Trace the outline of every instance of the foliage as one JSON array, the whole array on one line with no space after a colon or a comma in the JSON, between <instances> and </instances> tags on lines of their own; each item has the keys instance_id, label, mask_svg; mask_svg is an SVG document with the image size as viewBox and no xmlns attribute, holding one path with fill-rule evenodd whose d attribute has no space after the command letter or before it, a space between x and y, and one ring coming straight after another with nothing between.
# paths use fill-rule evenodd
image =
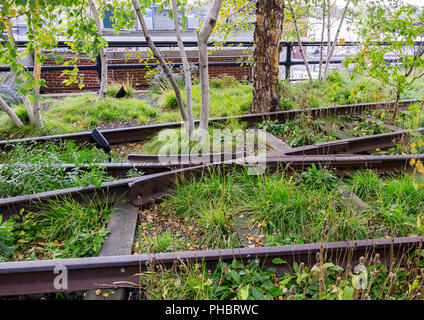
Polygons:
<instances>
[{"instance_id":1,"label":"foliage","mask_svg":"<svg viewBox=\"0 0 424 320\"><path fill-rule=\"evenodd\" d=\"M288 121L284 123L279 123L278 120L273 121L265 121L256 125L256 126L269 132L272 134L279 136L285 139L285 143L292 147L297 147L305 145L309 145L321 142L332 141L336 139L335 134L330 133L327 135L324 129L324 122L319 120L312 120L309 116L303 115L293 120Z\"/></svg>"},{"instance_id":2,"label":"foliage","mask_svg":"<svg viewBox=\"0 0 424 320\"><path fill-rule=\"evenodd\" d=\"M102 183L113 179L105 175L105 169L93 164L96 162L108 162L108 156L102 151L95 148L91 149L85 148L80 149L72 142L68 141L59 145L48 143L33 146L29 146L24 144L19 144L13 148L11 152L5 153L1 157L5 163L0 174L0 197L10 197L59 189L73 187L85 187L89 185L100 186ZM77 166L70 170L60 165L66 163L73 163ZM84 163L89 166L83 168Z\"/></svg>"},{"instance_id":3,"label":"foliage","mask_svg":"<svg viewBox=\"0 0 424 320\"><path fill-rule=\"evenodd\" d=\"M402 93L404 93L406 88L424 75L423 71L424 67L423 45L415 45L415 41L422 40L424 32L424 12L416 6L403 4L402 2L397 0L389 1L391 8L390 10L385 9L387 4L382 0L371 1L367 4L363 13L359 20L360 27L359 34L361 41L358 54L352 58L348 57L345 61L345 65L354 63L354 69L352 73L353 78L356 73L367 74L381 81L384 85L388 85L392 86L396 94L397 101ZM389 63L384 60L390 56L395 58L395 62ZM380 43L386 43L386 45L380 45Z\"/></svg>"},{"instance_id":4,"label":"foliage","mask_svg":"<svg viewBox=\"0 0 424 320\"><path fill-rule=\"evenodd\" d=\"M22 103L22 97L16 91L11 88L4 85L0 85L0 95L5 101L8 105L17 105Z\"/></svg>"},{"instance_id":5,"label":"foliage","mask_svg":"<svg viewBox=\"0 0 424 320\"><path fill-rule=\"evenodd\" d=\"M47 203L38 205L38 211L33 213L29 213L25 216L16 216L7 222L10 234L12 238L14 246L14 253L8 255L8 260L26 260L49 259L67 258L88 257L95 256L99 253L107 232L105 228L112 210L107 201L103 201L92 199L87 206L82 206L73 199L64 197L66 198L55 200L51 200Z\"/></svg>"},{"instance_id":6,"label":"foliage","mask_svg":"<svg viewBox=\"0 0 424 320\"><path fill-rule=\"evenodd\" d=\"M0 262L4 260L9 256L13 254L14 247L13 244L13 237L11 233L12 225L11 227L10 222L2 222L2 217L0 214Z\"/></svg>"}]
</instances>

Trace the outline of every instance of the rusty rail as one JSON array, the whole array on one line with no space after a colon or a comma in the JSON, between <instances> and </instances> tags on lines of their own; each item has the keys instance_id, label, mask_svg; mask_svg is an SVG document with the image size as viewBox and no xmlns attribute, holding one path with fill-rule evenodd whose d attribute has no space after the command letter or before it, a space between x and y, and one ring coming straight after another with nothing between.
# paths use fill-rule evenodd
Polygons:
<instances>
[{"instance_id":1,"label":"rusty rail","mask_svg":"<svg viewBox=\"0 0 424 320\"><path fill-rule=\"evenodd\" d=\"M139 283L139 274L147 270L148 266L161 265L166 268L171 268L181 262L190 263L205 263L208 269L212 270L219 261L230 262L235 258L245 262L254 258L260 259L263 266L268 267L272 266L277 268L279 275L292 270L293 262L303 262L310 267L316 263L316 254L321 251L321 243L310 244L217 250L197 251L166 253L70 259L0 263L0 295L15 295L108 288L121 287L136 287ZM353 267L358 263L360 257L372 259L379 253L380 262L389 266L394 262L404 266L407 262L408 254L422 247L423 237L407 237L405 238L381 239L335 242L323 243L322 250L328 260L345 267L349 264ZM58 289L54 287L54 281L58 273L53 271L59 267L66 267L68 279L68 289ZM275 264L271 261L277 257L286 260L287 264Z\"/></svg>"},{"instance_id":2,"label":"rusty rail","mask_svg":"<svg viewBox=\"0 0 424 320\"><path fill-rule=\"evenodd\" d=\"M236 116L216 118L210 119L210 123L225 123L233 119L247 123L248 126L252 126L256 123L261 122L265 119L272 120L286 121L294 119L297 115L305 113L309 115L313 118L328 117L336 115L355 114L359 114L366 110L389 109L393 106L394 101L387 101L385 102L378 102L349 105L332 106L328 107L282 111L260 114L252 114ZM183 122L174 122L176 123L157 124L133 127L116 129L101 130L101 132L110 144L117 144L138 141L145 139L162 130L180 128L183 126ZM11 145L18 143L46 142L52 140L72 140L78 144L89 143L91 132L78 132L80 133L65 134L39 137L9 140L4 140L0 141L0 150L10 148ZM404 108L420 100L402 100L400 106Z\"/></svg>"}]
</instances>

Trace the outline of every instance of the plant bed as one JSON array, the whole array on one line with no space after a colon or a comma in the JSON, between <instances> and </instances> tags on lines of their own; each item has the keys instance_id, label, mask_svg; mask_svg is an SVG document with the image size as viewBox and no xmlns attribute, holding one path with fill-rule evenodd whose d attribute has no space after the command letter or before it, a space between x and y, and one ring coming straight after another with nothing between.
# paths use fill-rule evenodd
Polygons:
<instances>
[{"instance_id":1,"label":"plant bed","mask_svg":"<svg viewBox=\"0 0 424 320\"><path fill-rule=\"evenodd\" d=\"M410 254L408 268L404 268L400 265L395 263L388 267L380 262L378 253L367 258L361 256L360 263L354 271L349 267L344 267L323 259L319 260L311 267L296 263L293 264L293 271L278 276L276 267L264 267L258 258L245 262L234 259L231 263L220 262L212 273L203 263L192 264L181 262L177 263L171 268L162 268L153 264L147 271L141 274L139 288L132 291L130 297L134 300L260 300L412 300L422 300L424 291L422 269L424 262L421 249ZM287 262L279 258L272 259L276 265L287 264Z\"/></svg>"},{"instance_id":2,"label":"plant bed","mask_svg":"<svg viewBox=\"0 0 424 320\"><path fill-rule=\"evenodd\" d=\"M16 215L0 224L0 261L9 261L38 260L66 258L89 257L96 256L99 252L107 233L105 228L113 208L107 203L92 198L89 206L83 206L70 197L66 197L59 200L52 200L44 204L40 204L37 212L24 215Z\"/></svg>"},{"instance_id":3,"label":"plant bed","mask_svg":"<svg viewBox=\"0 0 424 320\"><path fill-rule=\"evenodd\" d=\"M20 144L16 145L9 151L0 153L0 162L3 163L0 174L0 198L6 198L60 189L76 187L85 187L91 185L99 186L103 183L112 181L115 179L106 175L105 169L95 164L108 162L109 156L101 150L94 147L93 148L77 146L73 141L66 141L59 144L54 144L50 142L29 145L27 144ZM74 168L69 170L62 164L75 164Z\"/></svg>"},{"instance_id":4,"label":"plant bed","mask_svg":"<svg viewBox=\"0 0 424 320\"><path fill-rule=\"evenodd\" d=\"M142 220L141 235L144 243L168 243L171 247L176 244L180 250L211 249L246 246L267 246L351 240L355 240L416 235L423 233L417 224L417 219L421 219L421 211L424 206L424 197L420 195L418 190L424 186L424 179L417 175L394 176L381 181L380 185L392 185L394 190L373 194L371 198L364 197L364 193L358 186L369 184L368 188L379 187L371 182L361 182L362 173L344 178L336 178L331 171L314 167L307 171L290 177L280 173L262 177L249 176L246 172L217 170L203 176L199 181L183 180L151 211L145 210L143 217L151 217L147 220ZM370 209L358 212L351 196L346 200L341 191L350 188L350 192L358 194L365 202L372 204ZM191 233L175 236L175 223L180 226L179 231L190 228L195 230L195 240L201 239L202 246L196 245L196 241L190 241ZM243 245L244 239L237 239L237 224L244 229L248 242ZM375 207L384 197L386 205L379 207ZM405 207L410 208L407 212L401 211ZM383 179L374 173L375 179ZM396 214L392 219L388 216L392 213ZM138 250L137 252L151 252L148 250ZM169 221L171 228L166 227ZM404 190L408 195L401 194Z\"/></svg>"}]
</instances>

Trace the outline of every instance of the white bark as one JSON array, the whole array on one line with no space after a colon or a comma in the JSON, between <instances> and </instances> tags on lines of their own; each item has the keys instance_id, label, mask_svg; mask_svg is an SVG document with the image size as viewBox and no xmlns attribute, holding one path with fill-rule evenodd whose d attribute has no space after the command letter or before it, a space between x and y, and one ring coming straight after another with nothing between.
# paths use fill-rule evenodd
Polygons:
<instances>
[{"instance_id":1,"label":"white bark","mask_svg":"<svg viewBox=\"0 0 424 320\"><path fill-rule=\"evenodd\" d=\"M41 114L41 110L39 97L36 96L40 94L40 89L39 85L36 85L34 89L36 97L32 105L34 120L37 127L42 127L43 125ZM39 81L41 77L41 64L37 59L36 54L37 56L37 52L40 53L40 51L36 51L34 58L35 65L34 67L35 81Z\"/></svg>"},{"instance_id":2,"label":"white bark","mask_svg":"<svg viewBox=\"0 0 424 320\"><path fill-rule=\"evenodd\" d=\"M322 80L322 74L323 56L323 45L325 29L325 6L322 6L323 13L322 16L322 27L320 45L320 53L319 70L319 74L318 79L321 80Z\"/></svg>"},{"instance_id":3,"label":"white bark","mask_svg":"<svg viewBox=\"0 0 424 320\"><path fill-rule=\"evenodd\" d=\"M104 47L99 50L99 54L101 62L101 78L100 83L99 98L105 98L107 93L108 79L107 69L108 70L106 51L105 53ZM88 0L93 17L96 22L97 27L100 33L102 33L103 29L103 23L101 19L100 18L98 11L94 2L94 0Z\"/></svg>"},{"instance_id":4,"label":"white bark","mask_svg":"<svg viewBox=\"0 0 424 320\"><path fill-rule=\"evenodd\" d=\"M182 35L178 19L178 10L176 0L172 0L173 17L175 28L177 41L178 45L183 66L186 90L186 104L188 120L188 124L186 127L187 133L190 138L193 138L194 131L195 129L194 124L194 120L192 108L192 86L191 73L189 64L187 56L182 39Z\"/></svg>"},{"instance_id":5,"label":"white bark","mask_svg":"<svg viewBox=\"0 0 424 320\"><path fill-rule=\"evenodd\" d=\"M141 10L137 0L131 0L132 3L135 10L143 31L145 39L149 46L154 56L159 62L164 71L171 83L176 95L177 101L183 120L186 121L189 119L185 110L184 103L182 97L181 92L166 62L156 47L154 43L151 38Z\"/></svg>"},{"instance_id":6,"label":"white bark","mask_svg":"<svg viewBox=\"0 0 424 320\"><path fill-rule=\"evenodd\" d=\"M335 38L332 44L331 49L330 48L326 49L330 51L327 54L327 59L324 72L324 80L326 80L328 76L329 67L331 58L333 56L336 45L338 41L338 39L346 14L348 8L350 4L351 0L347 0L346 4L343 11L342 16L339 23L338 28L336 32ZM329 10L329 14L330 16L330 12Z\"/></svg>"},{"instance_id":7,"label":"white bark","mask_svg":"<svg viewBox=\"0 0 424 320\"><path fill-rule=\"evenodd\" d=\"M204 138L208 128L209 114L209 82L208 59L208 55L207 46L209 38L214 28L215 28L219 13L223 0L214 0L212 7L210 11L204 24L198 34L199 63L199 72L201 87L201 110L199 130L199 137Z\"/></svg>"},{"instance_id":8,"label":"white bark","mask_svg":"<svg viewBox=\"0 0 424 320\"><path fill-rule=\"evenodd\" d=\"M291 0L288 0L289 9L292 15L297 38L301 55L305 65L309 80L310 81L312 81L312 77L309 64L307 60L303 51L303 47L299 29L296 16L291 3Z\"/></svg>"},{"instance_id":9,"label":"white bark","mask_svg":"<svg viewBox=\"0 0 424 320\"><path fill-rule=\"evenodd\" d=\"M4 98L0 97L0 106L3 110L12 120L17 127L20 128L24 127L24 125L23 123L15 113L8 105L3 99Z\"/></svg>"},{"instance_id":10,"label":"white bark","mask_svg":"<svg viewBox=\"0 0 424 320\"><path fill-rule=\"evenodd\" d=\"M31 124L35 123L35 119L34 114L31 103L28 97L26 96L24 96L23 99L24 105L25 105L29 120L29 121Z\"/></svg>"}]
</instances>

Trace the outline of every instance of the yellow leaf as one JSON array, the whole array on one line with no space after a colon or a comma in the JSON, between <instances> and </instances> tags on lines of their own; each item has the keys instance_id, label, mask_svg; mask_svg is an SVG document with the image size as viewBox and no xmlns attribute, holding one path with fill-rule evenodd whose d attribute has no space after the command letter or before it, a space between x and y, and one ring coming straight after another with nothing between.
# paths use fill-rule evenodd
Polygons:
<instances>
[{"instance_id":1,"label":"yellow leaf","mask_svg":"<svg viewBox=\"0 0 424 320\"><path fill-rule=\"evenodd\" d=\"M415 165L416 161L415 159L411 159L410 161L410 165L413 166Z\"/></svg>"},{"instance_id":2,"label":"yellow leaf","mask_svg":"<svg viewBox=\"0 0 424 320\"><path fill-rule=\"evenodd\" d=\"M338 45L343 45L345 43L345 39L343 38L342 38L338 41Z\"/></svg>"},{"instance_id":3,"label":"yellow leaf","mask_svg":"<svg viewBox=\"0 0 424 320\"><path fill-rule=\"evenodd\" d=\"M19 235L22 236L24 236L25 235L25 231L21 230L23 231L20 231Z\"/></svg>"},{"instance_id":4,"label":"yellow leaf","mask_svg":"<svg viewBox=\"0 0 424 320\"><path fill-rule=\"evenodd\" d=\"M104 297L108 297L109 295L109 293L104 293L103 295Z\"/></svg>"}]
</instances>

